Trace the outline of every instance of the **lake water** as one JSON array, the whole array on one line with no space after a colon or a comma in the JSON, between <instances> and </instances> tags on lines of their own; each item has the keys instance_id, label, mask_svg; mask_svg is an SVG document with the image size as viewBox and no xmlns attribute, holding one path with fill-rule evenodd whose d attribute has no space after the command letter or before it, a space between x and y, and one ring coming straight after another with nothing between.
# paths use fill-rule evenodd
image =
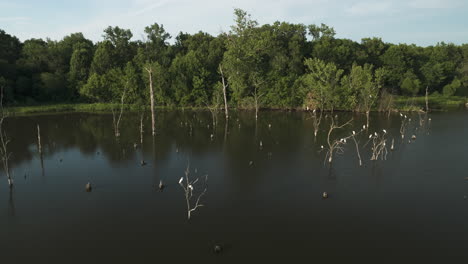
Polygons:
<instances>
[{"instance_id":1,"label":"lake water","mask_svg":"<svg viewBox=\"0 0 468 264\"><path fill-rule=\"evenodd\" d=\"M369 131L359 137L363 167L359 166L354 142L348 140L342 155L336 155L331 167L324 163L325 154L319 147L325 144L328 122L323 121L316 139L310 113L294 112L260 112L257 123L252 112L233 113L227 126L220 113L218 125L213 130L210 112L157 111L156 137L152 138L150 118L145 117L143 145L134 149L134 143L140 145L139 114L123 114L120 139L115 138L112 126L112 115L75 113L10 117L6 122L6 130L11 142L8 149L13 153L10 164L15 186L10 193L3 170L0 179L0 263L35 263L40 260L68 262L82 258L91 263L141 263L156 262L161 259L215 262L237 260L246 262L259 258L263 263L281 259L312 262L343 263L362 262L422 263L433 261L440 263L468 263L468 112L430 113L431 121L420 126L418 114L411 114L404 141L400 135L401 118L397 113L390 116L373 114ZM395 138L395 150L388 153L386 160L370 161L370 143L365 146L369 133L387 129L389 142ZM195 186L193 202L204 189L204 176L208 174L206 194L200 200L203 205L193 212L189 221L184 190L178 183L189 163L191 180L200 179ZM353 118L353 124L333 134L338 137L347 135L365 125L365 116L338 113L338 121L343 122ZM42 162L37 147L37 123L41 128ZM224 248L219 255L213 252L215 244ZM86 182L92 183L93 192L85 192ZM161 180L166 186L161 193L156 187ZM321 197L324 191L329 194L328 200ZM413 133L418 139L407 142Z\"/></svg>"}]
</instances>

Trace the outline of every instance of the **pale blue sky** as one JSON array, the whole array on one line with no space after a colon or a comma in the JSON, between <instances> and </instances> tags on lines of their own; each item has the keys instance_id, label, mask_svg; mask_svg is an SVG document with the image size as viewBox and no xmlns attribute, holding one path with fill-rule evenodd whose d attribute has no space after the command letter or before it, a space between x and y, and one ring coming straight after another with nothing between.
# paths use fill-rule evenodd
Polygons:
<instances>
[{"instance_id":1,"label":"pale blue sky","mask_svg":"<svg viewBox=\"0 0 468 264\"><path fill-rule=\"evenodd\" d=\"M156 22L163 25L174 38L181 31L192 33L202 30L215 35L223 31L228 31L233 22L233 8L238 7L247 11L261 24L274 22L275 20L307 24L317 24L324 23L335 28L338 37L347 38L358 41L363 37L380 36L384 41L394 43L413 43L425 46L435 44L442 41L459 44L468 43L468 0L383 0L379 1L359 0L280 0L276 1L268 0L148 0L76 0L72 1L62 0L24 0L8 1L0 0L0 28L24 41L29 38L49 38L58 40L73 32L83 32L85 36L95 41L102 40L102 30L110 25L131 29L135 39L141 39L144 27Z\"/></svg>"}]
</instances>

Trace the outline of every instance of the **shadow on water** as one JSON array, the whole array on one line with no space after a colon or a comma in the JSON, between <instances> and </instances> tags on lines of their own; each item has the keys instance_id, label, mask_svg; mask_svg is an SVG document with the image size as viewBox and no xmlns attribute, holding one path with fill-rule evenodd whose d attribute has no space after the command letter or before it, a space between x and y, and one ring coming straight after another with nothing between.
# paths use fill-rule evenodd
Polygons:
<instances>
[{"instance_id":1,"label":"shadow on water","mask_svg":"<svg viewBox=\"0 0 468 264\"><path fill-rule=\"evenodd\" d=\"M359 138L363 167L359 166L354 143L345 145L344 154L335 156L331 165L324 163L324 153L319 151L321 145L325 145L328 121L325 117L315 138L310 114L298 112L261 112L256 123L253 113L245 111L232 112L228 123L220 116L214 128L210 112L174 111L159 111L157 115L156 136L152 138L148 114L143 118L144 132L140 134L140 114L124 114L118 140L113 134L112 115L78 113L12 117L4 122L11 139L10 150L13 154L10 165L16 188L9 192L4 175L0 174L0 201L7 201L0 204L0 247L4 259L24 263L37 259L58 259L85 254L96 260L116 263L141 262L156 258L216 261L238 256L255 256L266 262L282 256L307 257L339 264L353 260L385 258L420 262L440 258L443 262L467 260L468 230L466 163L468 120L466 112L434 113L428 118L412 115L403 140L400 135L401 121L399 115L372 115L370 129ZM209 174L208 188L201 207L196 210L188 222L184 192L178 182L183 175L189 158L194 179ZM371 161L370 145L363 147L369 135L384 130L388 131L388 140L395 139L395 150L388 153L386 160ZM338 113L338 120L343 123L353 117L353 125L333 133L336 138L345 137L353 130L359 130L366 121L365 116L353 113ZM37 153L37 124L41 135L41 154ZM218 244L223 246L222 254L215 254L212 249ZM93 184L92 193L84 191L87 181ZM164 193L157 189L161 180L165 184ZM330 194L328 199L320 199L324 191ZM414 133L417 139L408 141Z\"/></svg>"}]
</instances>

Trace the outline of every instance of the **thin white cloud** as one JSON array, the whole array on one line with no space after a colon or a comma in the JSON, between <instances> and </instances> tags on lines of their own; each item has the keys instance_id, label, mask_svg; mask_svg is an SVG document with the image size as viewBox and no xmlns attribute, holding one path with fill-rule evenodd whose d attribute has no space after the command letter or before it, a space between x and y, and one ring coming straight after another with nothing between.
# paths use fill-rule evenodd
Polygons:
<instances>
[{"instance_id":1,"label":"thin white cloud","mask_svg":"<svg viewBox=\"0 0 468 264\"><path fill-rule=\"evenodd\" d=\"M410 7L420 9L450 9L457 8L461 6L463 6L463 2L458 0L410 0L408 4Z\"/></svg>"},{"instance_id":2,"label":"thin white cloud","mask_svg":"<svg viewBox=\"0 0 468 264\"><path fill-rule=\"evenodd\" d=\"M461 17L456 24L452 21L467 7L468 0L383 0L379 1L367 0L241 0L104 0L97 1L85 0L77 6L82 7L79 11L71 10L53 10L62 15L52 17L45 12L24 13L24 10L48 7L37 2L30 2L28 9L16 8L2 8L2 0L0 0L0 27L9 33L17 36L22 40L30 38L49 38L59 40L71 33L80 32L94 41L101 41L104 28L111 26L116 26L131 30L134 36L133 40L141 39L144 32L144 28L154 23L163 24L166 30L174 37L181 31L191 33L201 30L214 35L228 31L234 23L233 8L244 9L261 24L272 23L276 21L285 21L293 23L314 24L324 23L335 28L338 37L344 37L359 41L361 37L380 36L391 41L420 43L417 32L435 31L434 25L444 24L444 28L456 28L459 32L468 26L468 21ZM463 43L468 41L468 37L457 34L447 37L446 42L453 41ZM435 34L431 37L436 44L441 39L441 35ZM420 37L424 43L431 42L429 38ZM31 20L21 19L30 16Z\"/></svg>"},{"instance_id":3,"label":"thin white cloud","mask_svg":"<svg viewBox=\"0 0 468 264\"><path fill-rule=\"evenodd\" d=\"M0 17L0 22L25 22L31 20L29 17Z\"/></svg>"},{"instance_id":4,"label":"thin white cloud","mask_svg":"<svg viewBox=\"0 0 468 264\"><path fill-rule=\"evenodd\" d=\"M387 14L395 12L394 11L394 7L393 3L389 2L357 2L345 10L348 14L356 16L375 15Z\"/></svg>"}]
</instances>

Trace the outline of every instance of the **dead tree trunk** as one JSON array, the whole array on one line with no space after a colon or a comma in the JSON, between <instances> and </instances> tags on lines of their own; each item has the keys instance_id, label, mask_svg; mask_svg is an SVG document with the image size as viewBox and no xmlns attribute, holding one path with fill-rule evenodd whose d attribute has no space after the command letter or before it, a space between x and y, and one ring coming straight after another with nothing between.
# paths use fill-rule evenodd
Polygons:
<instances>
[{"instance_id":1,"label":"dead tree trunk","mask_svg":"<svg viewBox=\"0 0 468 264\"><path fill-rule=\"evenodd\" d=\"M428 103L428 86L426 86L425 100L426 106L426 112L427 114L429 110Z\"/></svg>"},{"instance_id":2,"label":"dead tree trunk","mask_svg":"<svg viewBox=\"0 0 468 264\"><path fill-rule=\"evenodd\" d=\"M369 126L369 120L370 112L368 109L366 112L366 120L367 120L366 125L367 129Z\"/></svg>"},{"instance_id":3,"label":"dead tree trunk","mask_svg":"<svg viewBox=\"0 0 468 264\"><path fill-rule=\"evenodd\" d=\"M8 152L7 146L9 142L9 140L6 133L3 128L3 124L5 119L7 116L3 108L3 87L2 85L0 92L0 144L1 142L0 149L0 157L1 157L4 170L6 176L7 176L9 187L12 188L13 186L13 181L10 174L9 165L9 160L11 156L11 152Z\"/></svg>"},{"instance_id":4,"label":"dead tree trunk","mask_svg":"<svg viewBox=\"0 0 468 264\"><path fill-rule=\"evenodd\" d=\"M41 165L42 174L44 174L43 157L42 149L41 138L40 131L40 127L37 123L37 128L38 144L38 149Z\"/></svg>"},{"instance_id":5,"label":"dead tree trunk","mask_svg":"<svg viewBox=\"0 0 468 264\"><path fill-rule=\"evenodd\" d=\"M219 68L222 80L223 90L224 101L225 107L225 113L226 121L229 117L229 115L227 101L227 83L226 85L225 80L221 65L220 64Z\"/></svg>"},{"instance_id":6,"label":"dead tree trunk","mask_svg":"<svg viewBox=\"0 0 468 264\"><path fill-rule=\"evenodd\" d=\"M114 133L116 137L118 137L120 136L120 132L119 128L121 119L123 112L124 101L126 93L127 88L127 84L126 84L120 101L120 112L118 117L116 120L116 114L113 107L112 108L113 117Z\"/></svg>"},{"instance_id":7,"label":"dead tree trunk","mask_svg":"<svg viewBox=\"0 0 468 264\"><path fill-rule=\"evenodd\" d=\"M142 112L140 116L140 143L142 147L143 145L143 126L144 112Z\"/></svg>"},{"instance_id":8,"label":"dead tree trunk","mask_svg":"<svg viewBox=\"0 0 468 264\"><path fill-rule=\"evenodd\" d=\"M154 95L152 74L153 74L152 68L146 68L145 66L145 70L148 72L149 78L150 96L151 109L152 119L152 134L153 136L156 134L155 129L155 123L154 104Z\"/></svg>"},{"instance_id":9,"label":"dead tree trunk","mask_svg":"<svg viewBox=\"0 0 468 264\"><path fill-rule=\"evenodd\" d=\"M37 123L37 128L38 144L38 151L41 156L42 156L42 151L41 140L40 131L40 127Z\"/></svg>"}]
</instances>

